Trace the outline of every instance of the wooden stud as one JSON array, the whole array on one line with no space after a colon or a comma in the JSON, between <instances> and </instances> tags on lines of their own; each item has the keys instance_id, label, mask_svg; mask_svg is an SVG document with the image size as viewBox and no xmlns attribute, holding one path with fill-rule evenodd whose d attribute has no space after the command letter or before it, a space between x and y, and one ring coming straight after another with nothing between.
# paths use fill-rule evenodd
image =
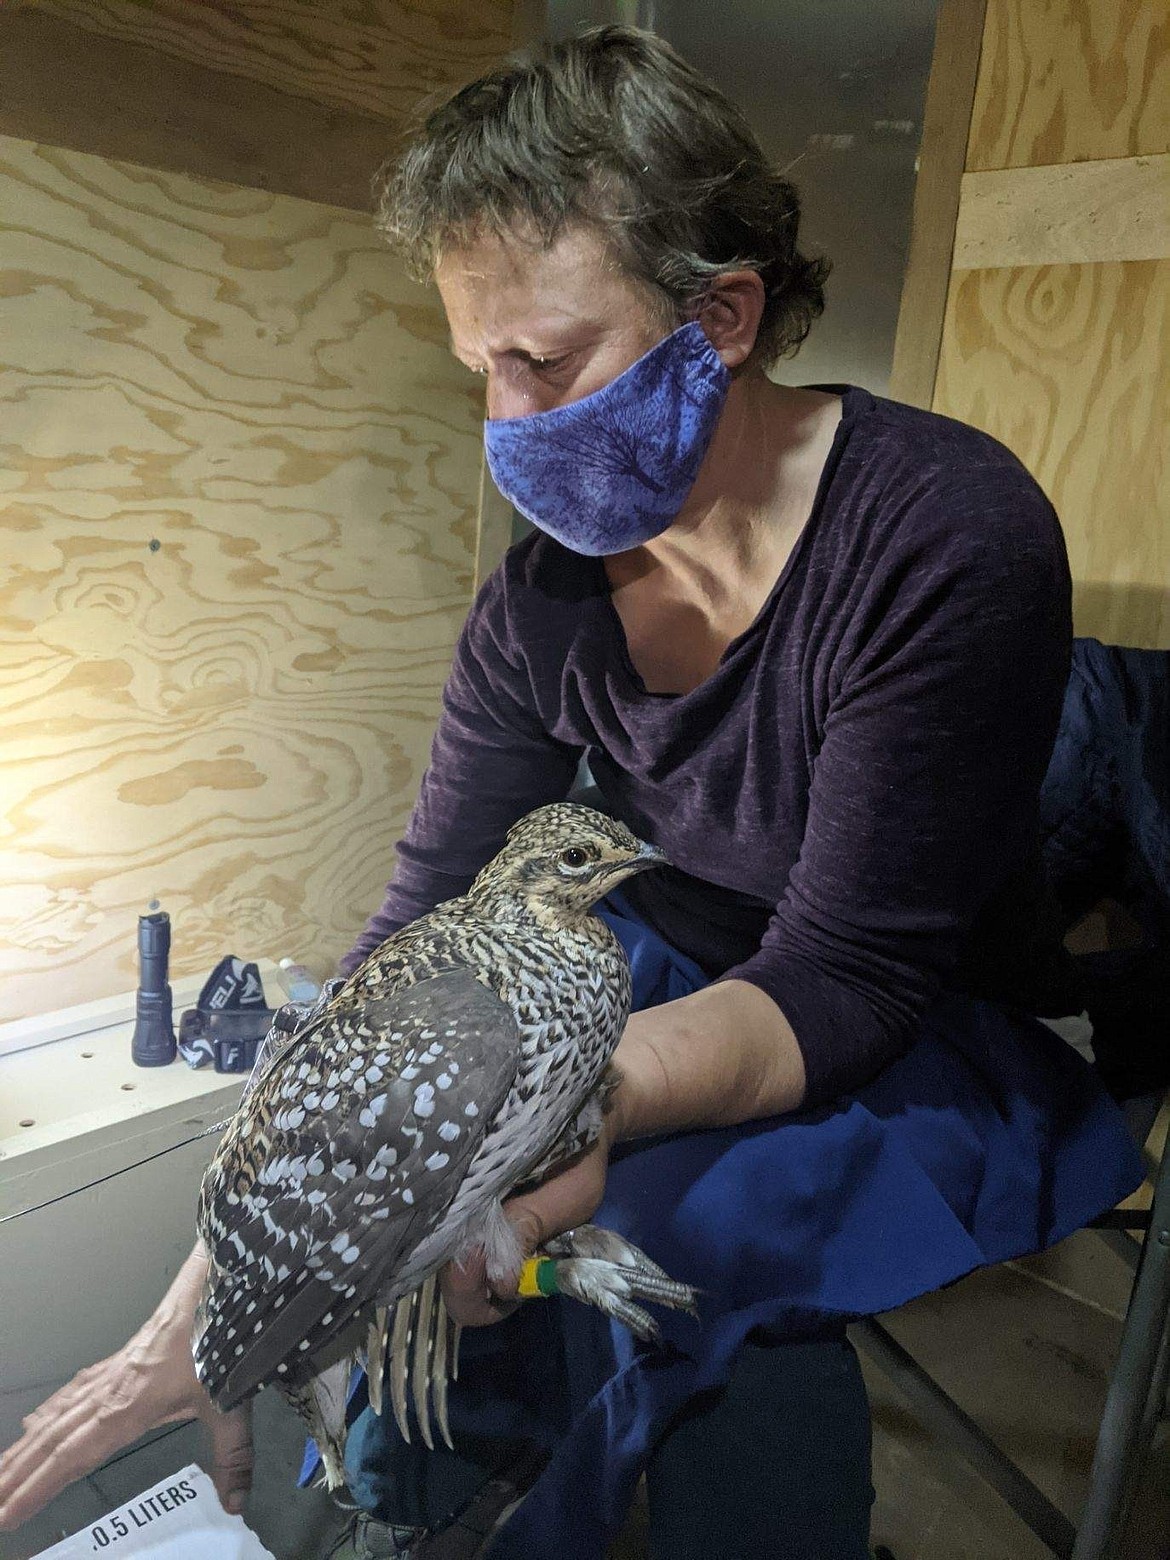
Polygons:
<instances>
[{"instance_id":1,"label":"wooden stud","mask_svg":"<svg viewBox=\"0 0 1170 1560\"><path fill-rule=\"evenodd\" d=\"M923 407L931 406L943 327L960 190L979 63L986 0L942 0L937 21L935 47L927 94L907 268L901 299L890 385L891 397Z\"/></svg>"},{"instance_id":2,"label":"wooden stud","mask_svg":"<svg viewBox=\"0 0 1170 1560\"><path fill-rule=\"evenodd\" d=\"M1052 167L1018 168L964 174L952 257L954 270L1078 263L1158 260L1170 255L1170 153L1158 156L1100 160Z\"/></svg>"}]
</instances>

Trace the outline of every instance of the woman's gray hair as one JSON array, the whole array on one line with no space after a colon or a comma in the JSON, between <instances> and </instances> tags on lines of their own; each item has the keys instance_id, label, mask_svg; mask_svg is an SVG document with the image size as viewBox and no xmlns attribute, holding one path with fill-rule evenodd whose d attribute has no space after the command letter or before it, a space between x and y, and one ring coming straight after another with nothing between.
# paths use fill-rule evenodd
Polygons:
<instances>
[{"instance_id":1,"label":"woman's gray hair","mask_svg":"<svg viewBox=\"0 0 1170 1560\"><path fill-rule=\"evenodd\" d=\"M741 113L659 37L638 29L608 25L512 59L458 92L427 117L418 136L377 177L377 224L416 275L427 278L444 252L487 232L549 244L572 222L585 222L607 237L624 269L655 291L676 321L691 316L719 274L747 267L759 273L765 287L765 304L754 356L765 364L796 351L822 307L827 260L804 258L796 248L801 203L792 184L770 165Z\"/></svg>"}]
</instances>

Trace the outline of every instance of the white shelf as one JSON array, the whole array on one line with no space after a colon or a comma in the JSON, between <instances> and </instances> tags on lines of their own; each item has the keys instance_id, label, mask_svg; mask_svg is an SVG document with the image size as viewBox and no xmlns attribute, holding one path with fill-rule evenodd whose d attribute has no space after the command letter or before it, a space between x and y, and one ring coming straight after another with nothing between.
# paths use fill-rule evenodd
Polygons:
<instances>
[{"instance_id":1,"label":"white shelf","mask_svg":"<svg viewBox=\"0 0 1170 1560\"><path fill-rule=\"evenodd\" d=\"M190 1139L230 1115L238 1101L246 1075L217 1073L213 1068L191 1069L180 1057L167 1067L139 1068L130 1060L134 1021L133 992L0 1027L0 1218L28 1211L144 1161ZM260 960L259 969L271 1007L287 999L282 972L272 960ZM173 991L175 1016L196 1002L201 980L178 981Z\"/></svg>"}]
</instances>

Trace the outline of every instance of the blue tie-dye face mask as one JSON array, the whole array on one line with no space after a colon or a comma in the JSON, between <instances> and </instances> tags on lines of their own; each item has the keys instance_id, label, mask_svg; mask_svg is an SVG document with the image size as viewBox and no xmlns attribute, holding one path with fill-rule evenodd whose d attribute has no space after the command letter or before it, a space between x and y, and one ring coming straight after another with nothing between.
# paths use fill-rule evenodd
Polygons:
<instances>
[{"instance_id":1,"label":"blue tie-dye face mask","mask_svg":"<svg viewBox=\"0 0 1170 1560\"><path fill-rule=\"evenodd\" d=\"M638 546L663 532L678 515L697 476L726 397L730 375L697 321L671 333L611 382L590 395L562 407L522 417L485 422L486 456L496 487L528 520L575 552L593 556L616 554Z\"/></svg>"}]
</instances>

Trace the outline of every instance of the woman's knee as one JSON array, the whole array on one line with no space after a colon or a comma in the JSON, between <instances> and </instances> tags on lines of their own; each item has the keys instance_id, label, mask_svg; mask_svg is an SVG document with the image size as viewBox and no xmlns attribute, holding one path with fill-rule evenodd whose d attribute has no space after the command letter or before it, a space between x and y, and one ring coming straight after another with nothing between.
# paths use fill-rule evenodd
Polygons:
<instances>
[{"instance_id":1,"label":"woman's knee","mask_svg":"<svg viewBox=\"0 0 1170 1560\"><path fill-rule=\"evenodd\" d=\"M869 1519L873 1496L870 1474L871 1441L868 1403L856 1355L843 1337L797 1344L757 1333L744 1345L725 1388L693 1400L675 1419L656 1448L648 1469L652 1555L657 1560L686 1560L718 1554L722 1560L762 1560L771 1554L789 1560L863 1560L868 1552Z\"/></svg>"}]
</instances>

